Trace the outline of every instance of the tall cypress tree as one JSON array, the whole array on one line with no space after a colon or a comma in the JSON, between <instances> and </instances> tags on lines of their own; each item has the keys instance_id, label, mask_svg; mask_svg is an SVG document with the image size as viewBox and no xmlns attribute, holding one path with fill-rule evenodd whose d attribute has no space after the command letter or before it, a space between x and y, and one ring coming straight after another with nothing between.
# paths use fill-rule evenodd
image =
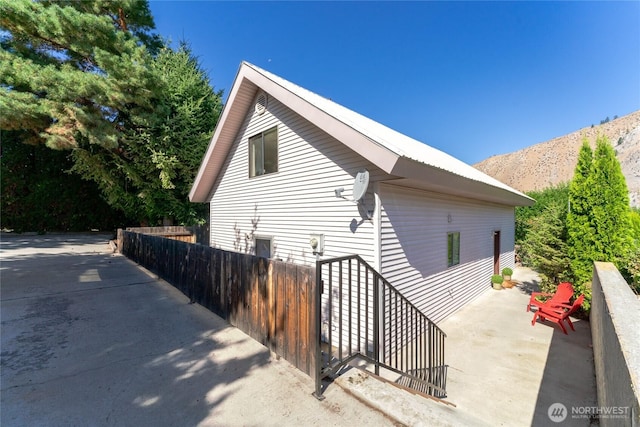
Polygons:
<instances>
[{"instance_id":1,"label":"tall cypress tree","mask_svg":"<svg viewBox=\"0 0 640 427\"><path fill-rule=\"evenodd\" d=\"M596 253L599 258L594 260L608 261L613 262L619 269L623 268L626 259L631 248L631 228L628 189L625 178L622 172L614 150L606 137L602 136L597 139L594 157L594 170L592 176L593 185L591 189L591 194L593 214L593 228L595 232L594 244Z\"/></svg>"},{"instance_id":2,"label":"tall cypress tree","mask_svg":"<svg viewBox=\"0 0 640 427\"><path fill-rule=\"evenodd\" d=\"M21 142L22 136L20 131L0 131L1 148L0 165L0 184L1 188L0 207L0 220L2 229L10 229L16 232L35 231L43 233L53 231L88 231L92 229L111 230L131 224L120 211L113 209L103 200L96 184L68 172L73 163L68 151L50 149L43 145L29 145Z\"/></svg>"},{"instance_id":3,"label":"tall cypress tree","mask_svg":"<svg viewBox=\"0 0 640 427\"><path fill-rule=\"evenodd\" d=\"M569 189L569 212L567 216L567 250L571 263L571 267L576 285L581 286L585 283L590 282L593 268L595 231L592 226L592 207L591 195L593 160L593 152L586 137L580 149L577 163Z\"/></svg>"},{"instance_id":4,"label":"tall cypress tree","mask_svg":"<svg viewBox=\"0 0 640 427\"><path fill-rule=\"evenodd\" d=\"M568 253L571 260L571 266L577 290L585 294L590 302L590 283L592 279L594 261L602 261L613 262L619 269L623 269L628 261L631 249L630 233L631 229L628 192L625 179L614 151L606 137L601 136L597 137L595 154L585 140L583 144L570 188L570 199L571 209L567 219L568 237Z\"/></svg>"}]
</instances>

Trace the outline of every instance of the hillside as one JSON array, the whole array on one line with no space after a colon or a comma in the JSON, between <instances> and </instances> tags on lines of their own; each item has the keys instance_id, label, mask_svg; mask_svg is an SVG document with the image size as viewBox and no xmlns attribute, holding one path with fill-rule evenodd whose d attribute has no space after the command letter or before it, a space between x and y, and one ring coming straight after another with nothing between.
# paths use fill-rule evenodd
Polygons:
<instances>
[{"instance_id":1,"label":"hillside","mask_svg":"<svg viewBox=\"0 0 640 427\"><path fill-rule=\"evenodd\" d=\"M578 154L584 137L588 138L593 148L598 134L606 135L615 149L629 188L631 206L640 207L640 110L606 123L581 129L570 134L537 144L515 152L491 157L472 166L523 192L539 190L571 180L577 161Z\"/></svg>"}]
</instances>

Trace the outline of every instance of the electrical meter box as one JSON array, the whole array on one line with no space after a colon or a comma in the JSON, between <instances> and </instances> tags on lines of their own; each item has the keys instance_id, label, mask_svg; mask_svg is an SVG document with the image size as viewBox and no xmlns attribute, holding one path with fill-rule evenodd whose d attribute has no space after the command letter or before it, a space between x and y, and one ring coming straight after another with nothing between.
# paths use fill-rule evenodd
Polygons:
<instances>
[{"instance_id":1,"label":"electrical meter box","mask_svg":"<svg viewBox=\"0 0 640 427\"><path fill-rule=\"evenodd\" d=\"M324 251L324 235L322 234L311 234L309 243L312 249L314 254L322 254Z\"/></svg>"}]
</instances>

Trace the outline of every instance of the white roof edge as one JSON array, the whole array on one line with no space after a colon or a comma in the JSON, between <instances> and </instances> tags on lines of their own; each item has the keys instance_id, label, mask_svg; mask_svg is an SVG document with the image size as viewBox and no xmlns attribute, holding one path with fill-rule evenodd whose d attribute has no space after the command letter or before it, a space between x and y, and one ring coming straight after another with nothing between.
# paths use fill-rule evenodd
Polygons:
<instances>
[{"instance_id":1,"label":"white roof edge","mask_svg":"<svg viewBox=\"0 0 640 427\"><path fill-rule=\"evenodd\" d=\"M490 186L497 187L529 200L534 200L521 192L444 152L405 135L369 118L286 80L250 63L243 63L277 83L281 86L319 108L335 119L347 125L364 136L374 144L383 147L400 158L407 158L429 166L455 174L471 180L480 182ZM402 171L380 167L387 172L402 176ZM393 165L397 167L397 160Z\"/></svg>"},{"instance_id":2,"label":"white roof edge","mask_svg":"<svg viewBox=\"0 0 640 427\"><path fill-rule=\"evenodd\" d=\"M242 66L243 62L236 73L229 96L220 116L215 128L214 133L209 143L206 151L195 178L188 196L190 201L195 202L205 202L211 188L204 190L202 188L203 181L207 181L205 177L208 168L218 139L222 131L223 126L230 113L233 103L239 89L239 84L236 83L240 81L240 76L243 70ZM216 179L214 177L211 181Z\"/></svg>"},{"instance_id":3,"label":"white roof edge","mask_svg":"<svg viewBox=\"0 0 640 427\"><path fill-rule=\"evenodd\" d=\"M246 76L268 93L275 94L279 101L306 119L370 161L389 174L401 155L384 144L378 142L359 130L346 120L334 114L318 103L327 103L346 110L351 111L330 100L268 72L254 65L244 62L242 63L256 72L255 76ZM363 145L366 145L367 149L363 151Z\"/></svg>"},{"instance_id":4,"label":"white roof edge","mask_svg":"<svg viewBox=\"0 0 640 427\"><path fill-rule=\"evenodd\" d=\"M221 165L210 166L211 161L219 139L233 108L233 104L237 94L245 79L250 81L311 122L353 150L362 155L385 172L402 177L406 175L399 165L406 164L402 159L410 160L424 166L438 170L503 191L505 204L513 204L515 199L521 201L516 205L531 205L533 199L450 155L405 135L336 103L243 60L236 76L230 94L188 197L193 201L205 201L211 190L217 174ZM406 178L419 178L416 176Z\"/></svg>"}]
</instances>

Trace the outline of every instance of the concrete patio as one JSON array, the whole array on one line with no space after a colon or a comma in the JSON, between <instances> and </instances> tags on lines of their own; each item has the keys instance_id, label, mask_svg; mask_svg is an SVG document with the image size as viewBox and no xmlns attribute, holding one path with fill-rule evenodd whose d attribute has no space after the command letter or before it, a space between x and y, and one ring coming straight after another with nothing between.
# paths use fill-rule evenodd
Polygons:
<instances>
[{"instance_id":1,"label":"concrete patio","mask_svg":"<svg viewBox=\"0 0 640 427\"><path fill-rule=\"evenodd\" d=\"M589 426L593 422L588 418L572 417L572 408L597 406L594 366L589 322L573 320L576 331L563 334L558 325L548 322L531 325L532 313L525 310L532 290L538 290L538 275L527 268L517 268L514 273L514 279L520 282L520 286L499 291L490 290L439 325L447 333L446 348L446 360L448 365L447 396L446 401L454 406L410 395L357 370L350 371L337 379L336 383L372 406L386 413L405 425L446 426L546 426L551 425L574 426ZM549 418L549 407L555 403L562 403L567 409L567 417L558 424Z\"/></svg>"},{"instance_id":2,"label":"concrete patio","mask_svg":"<svg viewBox=\"0 0 640 427\"><path fill-rule=\"evenodd\" d=\"M513 279L522 283L516 287L499 291L491 290L443 322L440 326L448 334L446 355L449 368L447 391L448 400L456 404L459 410L467 412L492 425L531 425L535 426L552 424L548 414L549 407L554 403L563 403L570 413L572 407L596 406L595 378L590 328L588 321L574 320L575 332L568 329L569 334L565 335L555 323L547 322L531 325L532 313L526 311L530 291L538 289L538 278L534 271L524 268L516 268ZM562 425L590 425L590 419L572 419L570 414Z\"/></svg>"}]
</instances>

